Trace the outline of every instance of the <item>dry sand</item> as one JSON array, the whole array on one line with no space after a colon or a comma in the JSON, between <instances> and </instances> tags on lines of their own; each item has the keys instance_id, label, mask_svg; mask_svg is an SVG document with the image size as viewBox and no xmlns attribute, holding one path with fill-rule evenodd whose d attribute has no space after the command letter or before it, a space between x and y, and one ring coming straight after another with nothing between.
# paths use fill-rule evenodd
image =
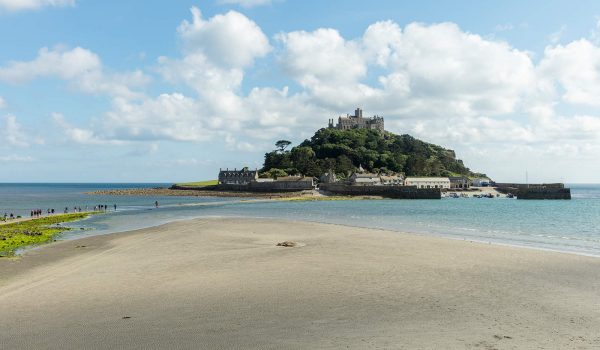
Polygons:
<instances>
[{"instance_id":1,"label":"dry sand","mask_svg":"<svg viewBox=\"0 0 600 350\"><path fill-rule=\"evenodd\" d=\"M54 243L26 254L23 258L0 260L0 349L165 349L169 348L210 349L587 349L600 348L600 259L596 258L333 225L249 219L200 219L137 231ZM296 241L296 247L276 247L282 241Z\"/></svg>"}]
</instances>

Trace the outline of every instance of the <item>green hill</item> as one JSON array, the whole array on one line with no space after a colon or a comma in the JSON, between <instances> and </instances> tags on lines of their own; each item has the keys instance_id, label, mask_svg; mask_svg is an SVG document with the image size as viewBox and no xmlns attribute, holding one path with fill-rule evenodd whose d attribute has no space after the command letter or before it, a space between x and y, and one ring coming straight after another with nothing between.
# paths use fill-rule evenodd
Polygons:
<instances>
[{"instance_id":1,"label":"green hill","mask_svg":"<svg viewBox=\"0 0 600 350\"><path fill-rule=\"evenodd\" d=\"M366 170L372 172L401 172L408 176L448 176L463 175L471 177L484 175L471 172L460 159L456 159L455 151L419 140L409 135L396 135L389 132L381 133L375 130L361 129L341 130L330 128L324 128L317 131L314 136L289 150L284 149L290 144L284 140L280 141L276 144L279 149L265 154L265 162L262 170L263 176L281 176L285 174L303 174L309 176L318 176L330 169L334 169L337 174L344 176L361 166Z\"/></svg>"}]
</instances>

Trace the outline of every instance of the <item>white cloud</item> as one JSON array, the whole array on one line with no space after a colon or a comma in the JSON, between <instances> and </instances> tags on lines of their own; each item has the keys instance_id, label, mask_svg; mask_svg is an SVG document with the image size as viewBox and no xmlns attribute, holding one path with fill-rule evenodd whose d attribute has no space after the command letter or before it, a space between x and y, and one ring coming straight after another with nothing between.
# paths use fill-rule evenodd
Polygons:
<instances>
[{"instance_id":1,"label":"white cloud","mask_svg":"<svg viewBox=\"0 0 600 350\"><path fill-rule=\"evenodd\" d=\"M0 130L0 134L8 144L15 146L28 146L29 142L27 137L23 131L21 125L17 121L15 115L7 115L3 117L4 125Z\"/></svg>"},{"instance_id":2,"label":"white cloud","mask_svg":"<svg viewBox=\"0 0 600 350\"><path fill-rule=\"evenodd\" d=\"M54 6L58 7L63 6L75 6L75 0L0 0L0 9L3 8L10 11L30 10L37 9L43 7L50 6Z\"/></svg>"},{"instance_id":3,"label":"white cloud","mask_svg":"<svg viewBox=\"0 0 600 350\"><path fill-rule=\"evenodd\" d=\"M343 84L354 83L367 74L367 68L361 51L356 43L342 38L338 31L333 29L319 29L311 33L302 31L282 34L277 37L285 47L281 58L281 62L287 70L299 83L308 88L312 88L316 85L325 83L332 84Z\"/></svg>"},{"instance_id":4,"label":"white cloud","mask_svg":"<svg viewBox=\"0 0 600 350\"><path fill-rule=\"evenodd\" d=\"M87 93L98 94L104 94L133 97L138 95L129 88L145 86L150 79L140 71L117 74L105 73L100 57L89 50L79 47L68 50L62 47L57 47L53 49L44 48L40 49L36 58L30 61L13 61L0 68L0 80L16 84L22 84L38 78L55 77L72 83L75 88Z\"/></svg>"},{"instance_id":5,"label":"white cloud","mask_svg":"<svg viewBox=\"0 0 600 350\"><path fill-rule=\"evenodd\" d=\"M80 144L122 144L122 142L118 140L112 140L104 138L98 135L94 131L90 129L78 128L73 126L65 120L64 116L59 113L53 112L51 115L54 122L63 129L63 131L69 140Z\"/></svg>"},{"instance_id":6,"label":"white cloud","mask_svg":"<svg viewBox=\"0 0 600 350\"><path fill-rule=\"evenodd\" d=\"M209 115L203 114L201 106L193 99L178 93L172 94L162 94L154 99L145 99L137 103L124 99L115 99L112 110L108 112L102 126L105 137L118 140L158 140L163 139L181 141L203 141L209 138L210 131L206 126L213 122Z\"/></svg>"},{"instance_id":7,"label":"white cloud","mask_svg":"<svg viewBox=\"0 0 600 350\"><path fill-rule=\"evenodd\" d=\"M240 68L250 66L256 58L265 56L271 49L267 38L258 25L242 14L235 11L230 11L223 15L217 15L207 20L203 20L200 10L193 6L191 10L193 17L192 22L184 20L178 28L178 33L183 42L185 54L203 54L214 65L222 65L226 67Z\"/></svg>"},{"instance_id":8,"label":"white cloud","mask_svg":"<svg viewBox=\"0 0 600 350\"><path fill-rule=\"evenodd\" d=\"M503 42L486 40L480 36L463 32L453 23L427 25L411 23L403 30L394 22L384 21L369 26L362 37L354 40L346 40L334 29L319 29L313 32L295 32L279 35L278 40L283 44L280 63L307 91L320 104L327 107L362 105L387 114L419 116L425 114L432 116L500 114L513 112L522 96L534 88L535 72L533 64L528 54L513 48ZM377 80L380 84L371 84L368 78L370 69L382 72Z\"/></svg>"},{"instance_id":9,"label":"white cloud","mask_svg":"<svg viewBox=\"0 0 600 350\"><path fill-rule=\"evenodd\" d=\"M584 38L573 42L566 45L559 45L547 47L544 53L544 57L540 63L538 68L541 80L546 80L551 84L560 83L560 87L565 91L562 97L564 101L574 104L579 104L595 106L600 106L600 101L598 97L600 93L600 67L598 63L600 59L600 48Z\"/></svg>"},{"instance_id":10,"label":"white cloud","mask_svg":"<svg viewBox=\"0 0 600 350\"><path fill-rule=\"evenodd\" d=\"M5 100L4 98L0 96L0 109L2 109L6 108L7 105Z\"/></svg>"},{"instance_id":11,"label":"white cloud","mask_svg":"<svg viewBox=\"0 0 600 350\"><path fill-rule=\"evenodd\" d=\"M233 4L240 5L240 6L248 8L257 6L268 5L272 3L272 0L219 0L218 2L221 4Z\"/></svg>"}]
</instances>

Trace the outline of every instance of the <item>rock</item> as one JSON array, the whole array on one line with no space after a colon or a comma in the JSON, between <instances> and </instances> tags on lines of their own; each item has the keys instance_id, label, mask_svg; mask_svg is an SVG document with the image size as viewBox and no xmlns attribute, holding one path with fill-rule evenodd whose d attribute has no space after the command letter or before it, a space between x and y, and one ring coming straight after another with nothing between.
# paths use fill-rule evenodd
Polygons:
<instances>
[{"instance_id":1,"label":"rock","mask_svg":"<svg viewBox=\"0 0 600 350\"><path fill-rule=\"evenodd\" d=\"M294 247L298 244L297 243L290 241L285 241L283 242L277 243L276 247L277 246L286 247Z\"/></svg>"}]
</instances>

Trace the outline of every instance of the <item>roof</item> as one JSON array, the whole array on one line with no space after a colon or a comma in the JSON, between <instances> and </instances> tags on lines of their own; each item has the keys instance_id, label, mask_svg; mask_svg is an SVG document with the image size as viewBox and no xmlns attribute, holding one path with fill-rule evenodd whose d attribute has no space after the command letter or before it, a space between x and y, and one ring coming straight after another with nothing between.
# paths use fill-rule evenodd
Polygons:
<instances>
[{"instance_id":1,"label":"roof","mask_svg":"<svg viewBox=\"0 0 600 350\"><path fill-rule=\"evenodd\" d=\"M257 174L258 172L258 170L240 169L232 169L234 170L228 169L224 169L226 170L221 169L220 170L219 174Z\"/></svg>"},{"instance_id":2,"label":"roof","mask_svg":"<svg viewBox=\"0 0 600 350\"><path fill-rule=\"evenodd\" d=\"M359 173L355 173L356 178L379 178L379 176L378 174L368 173L363 173L365 174Z\"/></svg>"},{"instance_id":3,"label":"roof","mask_svg":"<svg viewBox=\"0 0 600 350\"><path fill-rule=\"evenodd\" d=\"M449 178L445 177L409 177L404 181L409 181L407 182L414 181L432 182L441 181L450 181Z\"/></svg>"},{"instance_id":4,"label":"roof","mask_svg":"<svg viewBox=\"0 0 600 350\"><path fill-rule=\"evenodd\" d=\"M279 177L275 180L280 181L312 181L312 178L305 177L299 176L287 176L283 177Z\"/></svg>"},{"instance_id":5,"label":"roof","mask_svg":"<svg viewBox=\"0 0 600 350\"><path fill-rule=\"evenodd\" d=\"M378 178L357 178L353 181L358 182L366 182L364 183L373 182L378 182L381 180Z\"/></svg>"}]
</instances>

